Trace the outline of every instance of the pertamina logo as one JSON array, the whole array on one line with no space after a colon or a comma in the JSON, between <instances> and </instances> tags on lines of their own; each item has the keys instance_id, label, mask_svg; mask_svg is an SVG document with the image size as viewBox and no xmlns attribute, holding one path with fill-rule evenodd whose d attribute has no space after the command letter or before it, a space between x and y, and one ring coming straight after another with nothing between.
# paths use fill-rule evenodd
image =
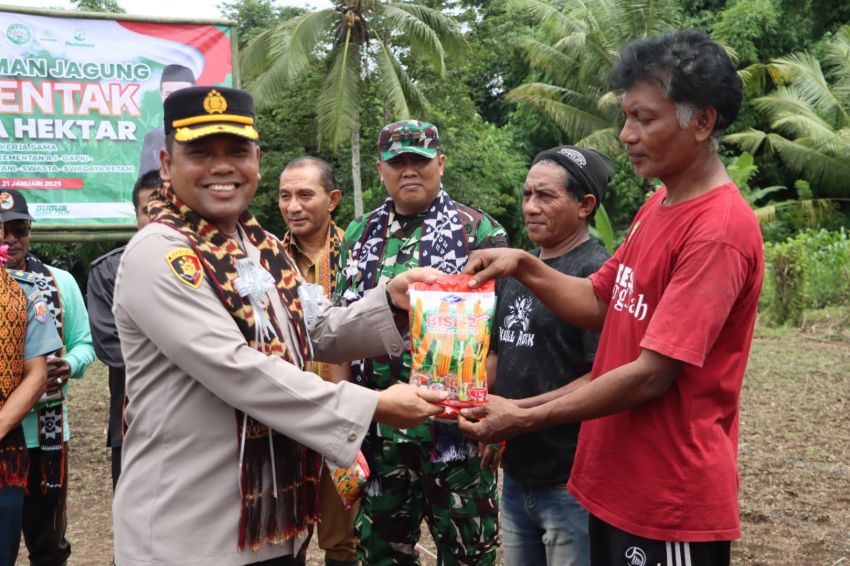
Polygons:
<instances>
[{"instance_id":1,"label":"pertamina logo","mask_svg":"<svg viewBox=\"0 0 850 566\"><path fill-rule=\"evenodd\" d=\"M635 296L634 287L635 277L634 270L624 264L620 264L613 289L612 296L613 306L615 310L619 312L624 310L635 317L639 322L646 318L648 311L648 306L642 293Z\"/></svg>"},{"instance_id":2,"label":"pertamina logo","mask_svg":"<svg viewBox=\"0 0 850 566\"><path fill-rule=\"evenodd\" d=\"M7 27L6 34L7 38L13 43L17 45L23 45L31 41L32 34L29 28L25 25L15 23L17 24L12 24Z\"/></svg>"}]
</instances>

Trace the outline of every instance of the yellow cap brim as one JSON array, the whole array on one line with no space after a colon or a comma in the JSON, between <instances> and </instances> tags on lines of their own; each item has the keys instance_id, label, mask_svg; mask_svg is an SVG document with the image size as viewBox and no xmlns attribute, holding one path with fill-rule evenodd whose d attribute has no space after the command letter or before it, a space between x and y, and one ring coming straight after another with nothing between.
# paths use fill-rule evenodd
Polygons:
<instances>
[{"instance_id":1,"label":"yellow cap brim","mask_svg":"<svg viewBox=\"0 0 850 566\"><path fill-rule=\"evenodd\" d=\"M251 125L241 125L230 123L214 123L195 128L184 127L176 129L174 138L176 142L183 143L190 142L206 136L221 134L226 134L235 135L255 141L259 140L259 135L256 129Z\"/></svg>"}]
</instances>

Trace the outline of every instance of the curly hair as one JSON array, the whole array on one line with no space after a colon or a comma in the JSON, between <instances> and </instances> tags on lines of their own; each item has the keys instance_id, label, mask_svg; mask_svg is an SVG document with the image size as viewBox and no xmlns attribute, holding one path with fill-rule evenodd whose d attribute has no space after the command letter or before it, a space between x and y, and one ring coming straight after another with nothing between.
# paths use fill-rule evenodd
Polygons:
<instances>
[{"instance_id":1,"label":"curly hair","mask_svg":"<svg viewBox=\"0 0 850 566\"><path fill-rule=\"evenodd\" d=\"M713 132L714 136L719 136L736 118L740 109L742 97L742 83L733 63L722 47L703 32L694 30L678 30L659 37L638 40L623 47L612 69L609 80L612 88L617 91L626 91L639 81L656 82L670 99L678 105L677 112L680 123L684 120L686 126L692 110L713 106L717 112L717 120Z\"/></svg>"}]
</instances>

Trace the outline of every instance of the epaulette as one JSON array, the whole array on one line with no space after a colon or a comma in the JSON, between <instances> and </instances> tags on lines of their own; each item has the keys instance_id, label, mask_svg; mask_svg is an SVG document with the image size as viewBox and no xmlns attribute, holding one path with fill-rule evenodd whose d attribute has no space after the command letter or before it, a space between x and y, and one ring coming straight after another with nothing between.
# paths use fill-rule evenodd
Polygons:
<instances>
[{"instance_id":1,"label":"epaulette","mask_svg":"<svg viewBox=\"0 0 850 566\"><path fill-rule=\"evenodd\" d=\"M25 282L34 283L35 281L35 274L31 272L24 271L12 269L7 269L8 273L16 280Z\"/></svg>"},{"instance_id":2,"label":"epaulette","mask_svg":"<svg viewBox=\"0 0 850 566\"><path fill-rule=\"evenodd\" d=\"M90 268L107 259L117 254L121 255L127 246L121 246L114 249L99 257L91 262Z\"/></svg>"}]
</instances>

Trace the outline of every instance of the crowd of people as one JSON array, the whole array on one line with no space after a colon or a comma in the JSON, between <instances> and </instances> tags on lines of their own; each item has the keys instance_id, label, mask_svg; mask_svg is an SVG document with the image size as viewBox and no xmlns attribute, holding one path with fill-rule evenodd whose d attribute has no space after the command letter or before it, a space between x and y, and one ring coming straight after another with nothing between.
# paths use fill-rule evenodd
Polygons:
<instances>
[{"instance_id":1,"label":"crowd of people","mask_svg":"<svg viewBox=\"0 0 850 566\"><path fill-rule=\"evenodd\" d=\"M638 174L664 183L641 208L613 257L589 235L589 225L615 172L613 161L595 149L566 145L544 150L533 159L522 190L522 211L532 251L510 248L506 231L487 213L453 200L441 177L451 158L435 125L416 119L390 123L378 135L376 165L388 199L343 230L332 219L343 194L329 163L307 155L283 165L279 181L279 210L288 230L279 237L265 231L248 209L259 183L260 142L250 93L225 87L194 86L194 78L173 66L163 84L180 83L164 99L163 142L131 192L139 230L130 242L91 263L86 303L72 276L29 253L32 217L21 191L0 190L0 262L0 428L0 565L15 564L22 533L31 565L66 564L72 551L65 536L69 441L67 387L97 357L108 366L110 397L108 443L112 450L114 562L119 565L304 565L308 542L315 534L327 566L417 564L423 518L435 542L439 564L495 565L499 547L506 566L729 565L732 540L740 537L736 464L739 398L763 275L762 241L756 220L717 156L719 135L737 118L742 84L725 50L701 32L682 30L629 44L619 54L611 76L612 88L622 95L622 142ZM497 278L497 302L487 369L490 394L486 407L462 410L455 424L436 419L447 393L410 386L407 286L435 281L444 273L470 273L470 288ZM355 463L370 472L359 500L350 505L340 497L338 473Z\"/></svg>"}]
</instances>

